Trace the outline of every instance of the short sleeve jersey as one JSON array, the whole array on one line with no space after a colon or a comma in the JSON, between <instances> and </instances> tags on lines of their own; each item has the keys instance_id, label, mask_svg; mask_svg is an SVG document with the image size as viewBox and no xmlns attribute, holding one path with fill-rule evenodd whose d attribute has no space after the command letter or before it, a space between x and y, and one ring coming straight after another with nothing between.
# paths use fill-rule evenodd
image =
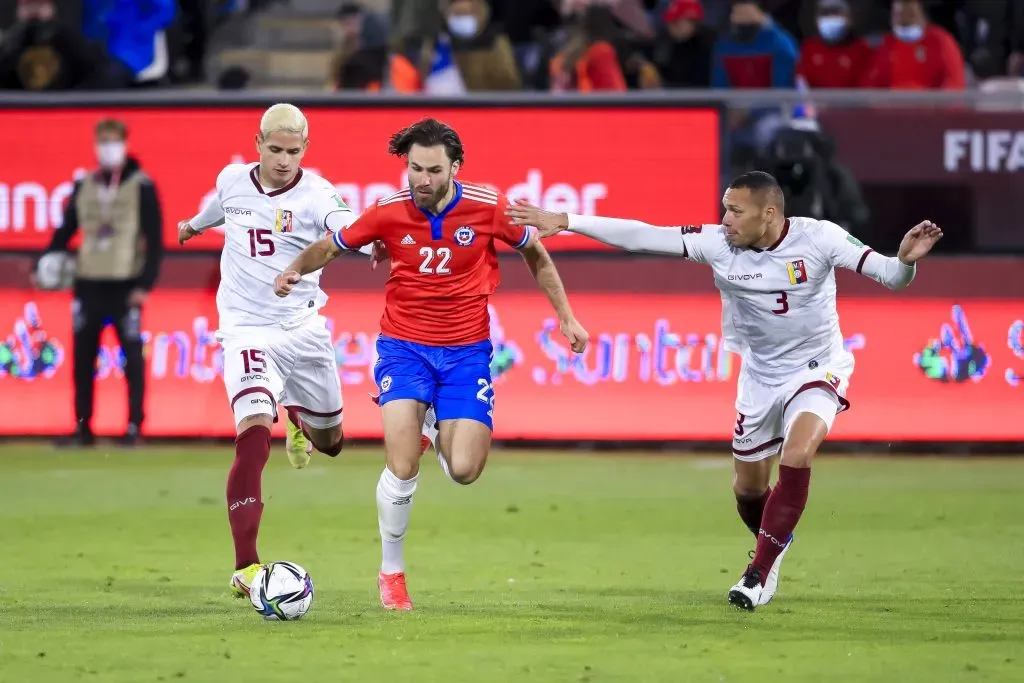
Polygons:
<instances>
[{"instance_id":1,"label":"short sleeve jersey","mask_svg":"<svg viewBox=\"0 0 1024 683\"><path fill-rule=\"evenodd\" d=\"M490 323L487 303L501 281L495 244L500 240L516 248L524 248L529 241L531 228L513 225L504 213L507 203L505 195L485 187L456 181L454 197L438 215L417 207L408 189L378 201L345 229L334 234L339 248L356 249L377 240L384 241L390 254L391 268L385 291L386 301L381 323L381 333L394 338L433 346L452 346L472 344L488 339Z\"/></svg>"},{"instance_id":2,"label":"short sleeve jersey","mask_svg":"<svg viewBox=\"0 0 1024 683\"><path fill-rule=\"evenodd\" d=\"M235 164L227 166L218 176L216 193L212 200L219 203L223 213L225 242L221 257L221 279L216 296L221 330L241 326L293 325L316 313L328 299L319 287L320 271L303 276L290 297L282 298L274 295L273 281L304 248L327 235L326 221L329 215L340 212L343 220L332 219L332 224L351 222L356 217L340 198L332 184L318 175L300 169L290 185L277 189L265 188L259 183L258 164Z\"/></svg>"}]
</instances>

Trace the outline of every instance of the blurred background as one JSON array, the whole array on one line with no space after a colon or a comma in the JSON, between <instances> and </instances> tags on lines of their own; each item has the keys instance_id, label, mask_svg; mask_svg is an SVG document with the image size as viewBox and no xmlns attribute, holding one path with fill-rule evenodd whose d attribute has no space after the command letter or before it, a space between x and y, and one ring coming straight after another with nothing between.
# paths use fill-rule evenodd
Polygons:
<instances>
[{"instance_id":1,"label":"blurred background","mask_svg":"<svg viewBox=\"0 0 1024 683\"><path fill-rule=\"evenodd\" d=\"M0 5L0 120L10 135L0 179L0 394L0 434L60 436L76 429L71 372L75 299L69 289L38 290L32 277L41 254L77 248L75 233L57 237L79 180L103 165L94 126L106 118L124 122L127 154L155 187L160 248L151 249L147 298L139 328L145 375L145 420L129 416L125 355L110 318L97 346L95 433L128 438L134 421L144 437L230 437L233 433L215 341L219 234L176 245L176 223L195 214L224 164L256 161L253 139L262 109L279 100L305 109L312 131L306 165L326 176L356 211L403 186L402 166L385 153L389 134L423 115L440 117L458 128L468 148L464 177L560 211L633 217L664 225L719 222L721 194L731 175L756 167L777 175L787 192L787 214L831 219L880 252L894 253L904 232L924 218L943 225L945 236L908 291L896 295L849 272L838 275L842 329L859 362L850 398L856 407L836 422L834 439L854 444L928 443L932 448L1024 440L1024 424L1004 417L1024 400L1024 230L1018 217L1024 210L1024 2L1013 0L759 0L232 0L17 0ZM565 349L525 269L510 252L492 312L498 406L496 437L582 444L722 443L734 419L734 388L739 362L719 345L720 305L709 272L694 264L610 252L572 235L551 241L564 278L595 344L581 359ZM357 438L379 438L379 416L368 399L383 276L347 259L323 276L346 393L346 432Z\"/></svg>"}]
</instances>

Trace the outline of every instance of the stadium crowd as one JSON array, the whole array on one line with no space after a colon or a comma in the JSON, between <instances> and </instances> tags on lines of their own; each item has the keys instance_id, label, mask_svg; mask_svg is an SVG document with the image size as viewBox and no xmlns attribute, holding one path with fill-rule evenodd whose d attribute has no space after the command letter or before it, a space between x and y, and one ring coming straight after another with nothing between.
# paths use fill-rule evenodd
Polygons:
<instances>
[{"instance_id":1,"label":"stadium crowd","mask_svg":"<svg viewBox=\"0 0 1024 683\"><path fill-rule=\"evenodd\" d=\"M1024 79L1024 3L1007 0L578 0L394 0L390 2L324 2L335 11L336 46L329 87L338 90L418 92L447 95L476 91L528 90L593 92L682 88L843 88L962 89L990 79ZM207 45L221 20L235 13L259 11L272 4L285 11L291 0L18 0L0 40L0 88L22 90L101 89L206 82Z\"/></svg>"},{"instance_id":2,"label":"stadium crowd","mask_svg":"<svg viewBox=\"0 0 1024 683\"><path fill-rule=\"evenodd\" d=\"M589 92L677 88L789 88L801 81L812 88L861 87L915 89L958 88L993 77L1024 77L1024 4L1001 0L974 2L955 0L557 0L394 0L387 18L346 2L339 15L345 41L339 49L334 87L341 89L386 89L443 94L516 89Z\"/></svg>"}]
</instances>

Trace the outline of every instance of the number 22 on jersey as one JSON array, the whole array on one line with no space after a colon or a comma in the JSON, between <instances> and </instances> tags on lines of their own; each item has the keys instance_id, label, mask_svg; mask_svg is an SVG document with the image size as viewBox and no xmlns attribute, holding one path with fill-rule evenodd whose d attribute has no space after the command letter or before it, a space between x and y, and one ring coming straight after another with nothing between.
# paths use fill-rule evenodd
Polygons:
<instances>
[{"instance_id":1,"label":"number 22 on jersey","mask_svg":"<svg viewBox=\"0 0 1024 683\"><path fill-rule=\"evenodd\" d=\"M447 247L439 247L436 250L428 246L424 246L419 251L422 261L419 267L419 272L423 274L447 275L451 273L449 265L452 255L451 249Z\"/></svg>"}]
</instances>

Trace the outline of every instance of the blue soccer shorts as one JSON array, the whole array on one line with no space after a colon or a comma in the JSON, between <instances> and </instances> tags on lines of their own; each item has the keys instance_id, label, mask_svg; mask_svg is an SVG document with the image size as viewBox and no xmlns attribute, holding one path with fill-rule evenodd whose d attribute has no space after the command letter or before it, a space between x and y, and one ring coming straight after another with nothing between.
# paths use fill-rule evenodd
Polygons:
<instances>
[{"instance_id":1,"label":"blue soccer shorts","mask_svg":"<svg viewBox=\"0 0 1024 683\"><path fill-rule=\"evenodd\" d=\"M379 405L398 399L412 399L433 405L438 421L465 418L482 422L493 431L493 413L494 395L490 371L490 364L493 348L489 340L467 345L451 346L430 346L379 335L376 344L378 359L374 368L374 378L380 393Z\"/></svg>"}]
</instances>

